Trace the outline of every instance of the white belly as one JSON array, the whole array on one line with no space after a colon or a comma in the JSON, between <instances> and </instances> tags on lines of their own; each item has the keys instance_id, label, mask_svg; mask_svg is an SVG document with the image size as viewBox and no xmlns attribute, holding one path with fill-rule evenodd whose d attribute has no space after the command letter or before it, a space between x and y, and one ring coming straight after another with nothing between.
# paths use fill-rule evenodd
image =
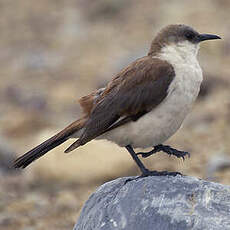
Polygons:
<instances>
[{"instance_id":1,"label":"white belly","mask_svg":"<svg viewBox=\"0 0 230 230\"><path fill-rule=\"evenodd\" d=\"M142 148L151 147L162 143L174 134L180 127L187 114L188 114L199 92L201 81L202 83L202 71L195 57L188 63L187 61L178 59L173 65L176 75L168 90L168 95L164 101L150 112L146 114L134 122L130 122L122 126L108 132L97 138L98 139L106 139L115 143L123 147L129 145L135 148ZM166 58L161 58L166 60L171 59L166 54Z\"/></svg>"},{"instance_id":2,"label":"white belly","mask_svg":"<svg viewBox=\"0 0 230 230\"><path fill-rule=\"evenodd\" d=\"M199 91L199 85L188 92L184 92L180 89L176 89L172 91L170 95L165 99L163 103L136 121L128 123L109 132L99 137L98 139L106 139L116 143L120 146L130 145L135 148L142 148L151 147L156 145L161 144L174 134L180 127L183 121L190 110L193 102L196 98Z\"/></svg>"}]
</instances>

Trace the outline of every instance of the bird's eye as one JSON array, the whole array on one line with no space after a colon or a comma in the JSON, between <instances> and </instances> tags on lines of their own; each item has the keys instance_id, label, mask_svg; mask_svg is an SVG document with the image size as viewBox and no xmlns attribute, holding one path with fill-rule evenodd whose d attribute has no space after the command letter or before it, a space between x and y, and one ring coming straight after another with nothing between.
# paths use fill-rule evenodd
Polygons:
<instances>
[{"instance_id":1,"label":"bird's eye","mask_svg":"<svg viewBox=\"0 0 230 230\"><path fill-rule=\"evenodd\" d=\"M192 40L195 36L195 34L191 32L187 32L185 35L185 36L188 40Z\"/></svg>"}]
</instances>

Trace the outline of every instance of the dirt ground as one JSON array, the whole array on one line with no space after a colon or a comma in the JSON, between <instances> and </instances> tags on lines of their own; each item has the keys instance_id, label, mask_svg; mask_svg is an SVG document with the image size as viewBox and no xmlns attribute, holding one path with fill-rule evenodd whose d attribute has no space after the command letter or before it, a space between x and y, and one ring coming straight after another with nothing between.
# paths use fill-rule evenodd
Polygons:
<instances>
[{"instance_id":1,"label":"dirt ground","mask_svg":"<svg viewBox=\"0 0 230 230\"><path fill-rule=\"evenodd\" d=\"M224 0L191 1L129 0L124 1L120 0L78 0L72 1L53 0L49 1L41 0L37 2L26 0L17 1L9 0L0 2L0 51L0 73L1 77L0 94L0 230L36 230L51 229L59 230L72 229L84 203L92 192L100 185L107 181L123 176L138 175L138 169L126 150L106 141L93 141L70 154L62 153L71 141L57 148L23 171L8 168L9 163L17 156L27 151L79 117L81 111L77 99L104 85L120 70L133 60L146 54L152 39L158 30L167 24L180 23L189 25L204 33L212 33L221 36L222 40L208 42L201 45L199 58L204 74L204 82L198 99L191 114L185 121L183 126L167 143L176 148L191 152L191 158L184 161L159 153L143 161L150 169L179 171L185 174L230 185L230 95L229 91L230 77L230 1Z\"/></svg>"}]
</instances>

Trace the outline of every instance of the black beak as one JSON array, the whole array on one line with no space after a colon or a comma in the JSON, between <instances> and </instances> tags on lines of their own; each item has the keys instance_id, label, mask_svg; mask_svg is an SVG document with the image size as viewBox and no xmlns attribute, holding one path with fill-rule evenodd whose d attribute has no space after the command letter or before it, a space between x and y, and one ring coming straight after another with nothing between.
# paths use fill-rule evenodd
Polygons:
<instances>
[{"instance_id":1,"label":"black beak","mask_svg":"<svg viewBox=\"0 0 230 230\"><path fill-rule=\"evenodd\" d=\"M199 42L201 42L206 40L221 39L219 36L210 34L201 34L198 36Z\"/></svg>"}]
</instances>

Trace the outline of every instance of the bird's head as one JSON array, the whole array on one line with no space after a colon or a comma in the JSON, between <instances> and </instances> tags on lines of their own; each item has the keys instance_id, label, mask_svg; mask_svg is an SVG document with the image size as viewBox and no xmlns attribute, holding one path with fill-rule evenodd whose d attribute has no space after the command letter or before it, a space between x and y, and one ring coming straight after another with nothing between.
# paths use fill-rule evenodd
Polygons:
<instances>
[{"instance_id":1,"label":"bird's head","mask_svg":"<svg viewBox=\"0 0 230 230\"><path fill-rule=\"evenodd\" d=\"M196 53L199 47L199 43L203 41L215 39L221 39L219 36L210 34L201 34L196 31L192 28L188 26L181 24L176 24L174 25L170 25L162 29L153 40L149 53L149 55L153 55L160 52L164 47L169 46L175 47L178 51L179 52L191 52L192 49Z\"/></svg>"}]
</instances>

